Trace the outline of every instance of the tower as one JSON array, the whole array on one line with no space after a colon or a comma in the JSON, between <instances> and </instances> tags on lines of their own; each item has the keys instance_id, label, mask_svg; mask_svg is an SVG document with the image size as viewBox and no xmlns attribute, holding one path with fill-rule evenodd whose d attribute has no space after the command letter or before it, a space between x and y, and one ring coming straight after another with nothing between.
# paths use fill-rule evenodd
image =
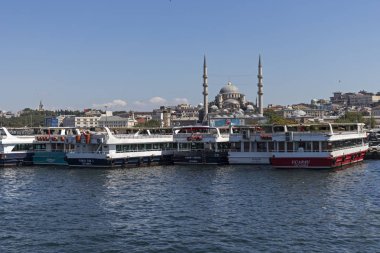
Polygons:
<instances>
[{"instance_id":1,"label":"tower","mask_svg":"<svg viewBox=\"0 0 380 253\"><path fill-rule=\"evenodd\" d=\"M39 111L43 111L43 107L42 100L40 100L39 109Z\"/></svg>"},{"instance_id":2,"label":"tower","mask_svg":"<svg viewBox=\"0 0 380 253\"><path fill-rule=\"evenodd\" d=\"M258 80L258 93L257 91L258 97L258 108L259 116L263 116L263 85L262 81L263 77L262 72L261 57L259 54L258 72L258 76L257 74Z\"/></svg>"},{"instance_id":3,"label":"tower","mask_svg":"<svg viewBox=\"0 0 380 253\"><path fill-rule=\"evenodd\" d=\"M207 73L206 56L204 56L203 73L203 85L204 107L204 120L207 119L208 111L208 82L207 77L208 79Z\"/></svg>"}]
</instances>

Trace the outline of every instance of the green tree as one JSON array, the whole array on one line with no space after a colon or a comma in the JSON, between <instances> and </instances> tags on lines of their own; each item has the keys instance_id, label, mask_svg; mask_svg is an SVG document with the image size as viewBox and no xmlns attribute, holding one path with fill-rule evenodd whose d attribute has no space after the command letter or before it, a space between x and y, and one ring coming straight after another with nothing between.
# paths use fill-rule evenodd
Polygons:
<instances>
[{"instance_id":1,"label":"green tree","mask_svg":"<svg viewBox=\"0 0 380 253\"><path fill-rule=\"evenodd\" d=\"M347 112L335 121L337 123L365 123L365 119L363 117L362 113L358 112Z\"/></svg>"},{"instance_id":2,"label":"green tree","mask_svg":"<svg viewBox=\"0 0 380 253\"><path fill-rule=\"evenodd\" d=\"M264 112L264 116L268 119L268 123L271 124L277 124L281 125L292 124L296 124L297 122L293 120L289 119L287 119L281 116L274 111L274 110L269 109Z\"/></svg>"},{"instance_id":3,"label":"green tree","mask_svg":"<svg viewBox=\"0 0 380 253\"><path fill-rule=\"evenodd\" d=\"M151 120L147 121L143 123L139 123L134 126L136 127L159 127L161 126L160 121L156 120Z\"/></svg>"},{"instance_id":4,"label":"green tree","mask_svg":"<svg viewBox=\"0 0 380 253\"><path fill-rule=\"evenodd\" d=\"M376 124L375 118L372 116L370 118L366 119L365 123L370 129L375 128Z\"/></svg>"}]
</instances>

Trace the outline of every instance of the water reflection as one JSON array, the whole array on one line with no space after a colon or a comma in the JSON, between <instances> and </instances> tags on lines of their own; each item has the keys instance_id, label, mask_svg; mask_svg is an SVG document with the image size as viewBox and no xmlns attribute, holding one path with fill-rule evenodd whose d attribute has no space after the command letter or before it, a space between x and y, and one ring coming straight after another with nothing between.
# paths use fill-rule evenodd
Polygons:
<instances>
[{"instance_id":1,"label":"water reflection","mask_svg":"<svg viewBox=\"0 0 380 253\"><path fill-rule=\"evenodd\" d=\"M0 169L0 251L57 252L61 251L76 252L104 252L111 249L115 252L229 252L274 251L280 249L284 251L349 251L354 248L375 252L380 228L380 196L379 191L380 167L378 162L369 162L362 165L337 171L322 170L278 170L263 166L175 166L126 169L98 170L86 169L79 170L52 168Z\"/></svg>"}]
</instances>

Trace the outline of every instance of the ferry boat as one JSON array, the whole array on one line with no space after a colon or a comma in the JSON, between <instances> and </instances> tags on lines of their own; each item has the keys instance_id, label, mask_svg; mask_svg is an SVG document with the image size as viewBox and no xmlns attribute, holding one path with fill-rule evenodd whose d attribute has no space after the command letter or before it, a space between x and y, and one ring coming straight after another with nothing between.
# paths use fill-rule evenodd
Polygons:
<instances>
[{"instance_id":1,"label":"ferry boat","mask_svg":"<svg viewBox=\"0 0 380 253\"><path fill-rule=\"evenodd\" d=\"M177 148L173 155L173 164L228 164L228 149L230 149L229 136L229 128L221 128L205 126L188 126L182 127L174 128L173 142L175 143Z\"/></svg>"},{"instance_id":2,"label":"ferry boat","mask_svg":"<svg viewBox=\"0 0 380 253\"><path fill-rule=\"evenodd\" d=\"M367 135L364 129L364 124L360 123L350 124L327 123L325 124L303 124L279 126L254 127L246 129L231 137L231 141L237 141L238 145L238 149L229 152L229 160L230 164L242 163L251 164L270 164L275 168L332 168L344 166L362 161L368 149Z\"/></svg>"},{"instance_id":3,"label":"ferry boat","mask_svg":"<svg viewBox=\"0 0 380 253\"><path fill-rule=\"evenodd\" d=\"M35 137L35 141L33 146L34 150L33 160L33 164L38 165L68 165L65 159L66 153L75 150L75 144L69 142L69 140L74 138L79 135L80 137L80 133L79 129L67 127L49 127L47 128L41 128Z\"/></svg>"},{"instance_id":4,"label":"ferry boat","mask_svg":"<svg viewBox=\"0 0 380 253\"><path fill-rule=\"evenodd\" d=\"M0 131L0 166L4 167L5 166L13 166L28 165L32 165L32 158L34 153L33 150L33 144L35 137L34 135L27 135L31 133L29 133L28 129L15 129L13 134L10 133L7 128L1 126Z\"/></svg>"},{"instance_id":5,"label":"ferry boat","mask_svg":"<svg viewBox=\"0 0 380 253\"><path fill-rule=\"evenodd\" d=\"M170 164L172 160L173 146L173 136L171 130L161 129L130 129L131 132L122 134L112 132L109 128L105 127L103 132L85 132L75 138L69 139L69 143L75 144L75 149L66 154L66 160L69 166L76 167L133 167L154 165L163 164Z\"/></svg>"},{"instance_id":6,"label":"ferry boat","mask_svg":"<svg viewBox=\"0 0 380 253\"><path fill-rule=\"evenodd\" d=\"M272 152L274 151L274 143L272 139L273 127L272 125L263 125L259 126L233 126L232 131L230 137L231 149L228 153L228 158L229 164L253 164L257 165L264 164L270 164L270 160L272 156Z\"/></svg>"}]
</instances>

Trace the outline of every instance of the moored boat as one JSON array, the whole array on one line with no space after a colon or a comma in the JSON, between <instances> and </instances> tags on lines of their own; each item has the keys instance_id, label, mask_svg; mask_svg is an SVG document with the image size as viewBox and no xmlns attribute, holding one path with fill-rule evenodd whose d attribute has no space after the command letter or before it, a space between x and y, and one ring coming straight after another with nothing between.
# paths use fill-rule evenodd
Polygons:
<instances>
[{"instance_id":1,"label":"moored boat","mask_svg":"<svg viewBox=\"0 0 380 253\"><path fill-rule=\"evenodd\" d=\"M74 167L131 167L146 166L162 164L170 164L172 160L173 146L173 137L172 133L162 129L158 130L150 129L136 129L135 132L122 134L113 133L106 127L103 132L84 132L82 135L70 140L70 143L75 144L75 150L67 153L66 158L68 165Z\"/></svg>"},{"instance_id":2,"label":"moored boat","mask_svg":"<svg viewBox=\"0 0 380 253\"><path fill-rule=\"evenodd\" d=\"M75 148L75 144L69 142L69 140L74 138L80 134L79 130L75 128L65 127L49 127L39 129L38 133L35 137L34 147L33 164L38 165L68 165L65 158L67 152L73 151Z\"/></svg>"},{"instance_id":3,"label":"moored boat","mask_svg":"<svg viewBox=\"0 0 380 253\"><path fill-rule=\"evenodd\" d=\"M308 124L261 126L239 128L238 132L231 135L230 141L236 143L236 149L229 152L229 164L270 164L275 168L332 168L344 166L362 161L368 149L367 135L364 129L364 124L360 123L350 124L326 123L324 124Z\"/></svg>"},{"instance_id":4,"label":"moored boat","mask_svg":"<svg viewBox=\"0 0 380 253\"><path fill-rule=\"evenodd\" d=\"M33 143L35 138L34 135L29 135L27 129L20 129L12 131L16 134L11 134L6 127L0 127L0 166L13 166L28 165L32 165L32 158L34 153L33 148ZM17 135L18 132L21 135Z\"/></svg>"},{"instance_id":5,"label":"moored boat","mask_svg":"<svg viewBox=\"0 0 380 253\"><path fill-rule=\"evenodd\" d=\"M173 164L228 164L228 150L230 149L229 136L230 128L221 128L205 126L185 126L172 129L174 133L173 140L177 148L173 155Z\"/></svg>"},{"instance_id":6,"label":"moored boat","mask_svg":"<svg viewBox=\"0 0 380 253\"><path fill-rule=\"evenodd\" d=\"M364 123L348 124L344 124L332 123L330 124L308 125L299 125L287 126L283 136L276 140L277 144L280 148L272 153L271 163L274 168L333 168L345 166L363 161L368 148L367 134L364 129Z\"/></svg>"}]
</instances>

